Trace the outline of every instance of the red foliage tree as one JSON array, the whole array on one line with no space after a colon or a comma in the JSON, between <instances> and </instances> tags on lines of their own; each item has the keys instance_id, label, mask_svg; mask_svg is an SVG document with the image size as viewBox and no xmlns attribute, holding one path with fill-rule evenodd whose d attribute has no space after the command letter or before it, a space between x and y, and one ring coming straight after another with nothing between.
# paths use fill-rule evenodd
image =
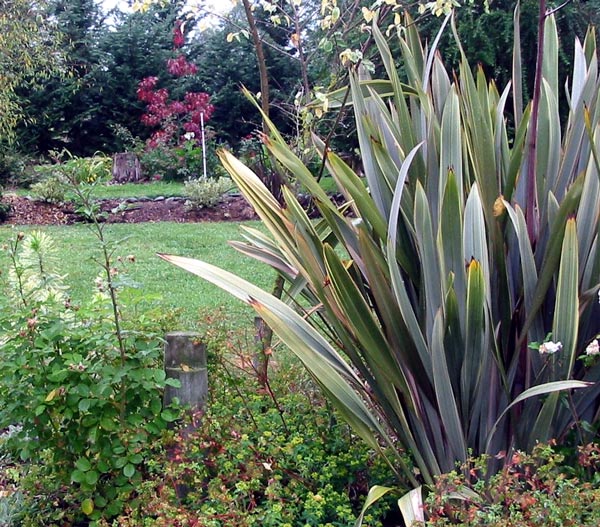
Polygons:
<instances>
[{"instance_id":1,"label":"red foliage tree","mask_svg":"<svg viewBox=\"0 0 600 527\"><path fill-rule=\"evenodd\" d=\"M214 106L210 102L210 96L203 92L186 92L183 101L177 100L171 100L168 90L164 88L157 89L158 77L150 76L140 81L137 91L138 100L147 103L147 108L141 119L144 124L150 127L160 127L152 135L147 142L147 148L151 149L161 146L167 146L179 144L189 139L192 132L196 141L200 140L202 117L205 122L209 120L214 110ZM167 60L167 72L176 77L182 77L194 75L198 70L196 65L188 61L184 54L180 53L177 57ZM173 39L174 49L180 49L184 43L184 38L181 21L177 21L173 31Z\"/></svg>"}]
</instances>

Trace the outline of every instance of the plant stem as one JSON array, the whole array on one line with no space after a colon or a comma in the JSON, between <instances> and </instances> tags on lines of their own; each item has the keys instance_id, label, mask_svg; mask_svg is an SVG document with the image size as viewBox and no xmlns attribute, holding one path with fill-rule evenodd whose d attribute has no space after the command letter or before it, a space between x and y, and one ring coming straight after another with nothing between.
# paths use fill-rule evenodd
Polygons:
<instances>
[{"instance_id":1,"label":"plant stem","mask_svg":"<svg viewBox=\"0 0 600 527\"><path fill-rule=\"evenodd\" d=\"M99 222L98 215L89 194L82 191L77 182L72 181L71 184L75 193L84 205L85 213L88 218L92 223L92 228L101 245L102 253L103 258L101 264L105 274L111 303L115 334L117 340L120 359L120 365L123 370L126 364L126 351L125 344L120 323L118 298L111 271L112 266L111 263L112 254L108 247L108 243L105 238L103 225ZM125 418L126 402L126 391L127 387L125 378L122 378L119 389L120 391L120 399L119 410L121 423L123 423Z\"/></svg>"},{"instance_id":2,"label":"plant stem","mask_svg":"<svg viewBox=\"0 0 600 527\"><path fill-rule=\"evenodd\" d=\"M242 0L243 5L256 53L260 79L261 97L261 109L268 118L269 112L269 91L268 74L264 49L257 27L256 23L249 0ZM266 124L263 120L263 133L269 133Z\"/></svg>"}]
</instances>

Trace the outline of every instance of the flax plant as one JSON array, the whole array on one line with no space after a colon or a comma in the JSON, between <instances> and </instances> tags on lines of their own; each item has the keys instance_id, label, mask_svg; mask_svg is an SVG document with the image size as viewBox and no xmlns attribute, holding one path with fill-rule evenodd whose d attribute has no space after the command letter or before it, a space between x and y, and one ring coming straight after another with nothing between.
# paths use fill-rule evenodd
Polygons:
<instances>
[{"instance_id":1,"label":"flax plant","mask_svg":"<svg viewBox=\"0 0 600 527\"><path fill-rule=\"evenodd\" d=\"M400 76L387 42L375 23L372 29L388 78L374 81L353 75L348 100L354 108L366 184L344 161L315 138L330 172L347 201L341 208L333 204L272 124L264 141L272 155L311 193L322 219L311 222L289 188L284 188L285 205L280 205L251 170L225 150L219 154L226 169L260 216L270 234L245 228L245 241L233 244L241 251L272 266L286 279L289 302L280 301L225 271L195 260L162 254L165 259L216 284L251 305L288 347L297 355L358 434L384 454L415 487L465 461L469 453L496 456L516 448L530 449L537 441L562 440L570 433L584 435L582 423L598 424L600 364L578 359L600 330L598 229L600 209L599 159L600 127L600 82L594 30L575 46L574 67L567 90L568 118L562 124L559 111L558 40L553 16L546 18L540 98L536 127L531 124L531 106L522 107L518 28L516 32L514 80L500 92L479 68L474 72L464 58L456 75L450 77L436 48L438 39L427 49L410 20L400 40L404 78ZM535 229L527 229L527 174L535 174ZM331 107L344 98L341 91L330 96ZM375 489L371 502L386 490Z\"/></svg>"}]
</instances>

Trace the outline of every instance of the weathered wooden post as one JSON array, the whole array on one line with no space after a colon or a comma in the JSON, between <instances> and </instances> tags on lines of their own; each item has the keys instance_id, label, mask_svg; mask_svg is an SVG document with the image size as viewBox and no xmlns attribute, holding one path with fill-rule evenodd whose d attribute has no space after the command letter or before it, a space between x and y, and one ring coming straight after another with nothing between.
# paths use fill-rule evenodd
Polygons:
<instances>
[{"instance_id":1,"label":"weathered wooden post","mask_svg":"<svg viewBox=\"0 0 600 527\"><path fill-rule=\"evenodd\" d=\"M264 387L268 384L268 375L269 357L271 352L270 347L272 339L272 331L261 317L254 317L255 333L255 342L256 348L252 359L253 367L256 373L259 384Z\"/></svg>"},{"instance_id":2,"label":"weathered wooden post","mask_svg":"<svg viewBox=\"0 0 600 527\"><path fill-rule=\"evenodd\" d=\"M113 156L112 181L116 183L124 183L128 182L135 183L139 182L142 178L141 166L139 159L136 154L128 152L123 153L118 153Z\"/></svg>"},{"instance_id":3,"label":"weathered wooden post","mask_svg":"<svg viewBox=\"0 0 600 527\"><path fill-rule=\"evenodd\" d=\"M191 332L172 332L165 335L165 342L164 365L167 378L179 379L181 386L178 388L167 386L164 393L164 403L168 406L176 397L181 405L191 407L192 411L202 408L208 393L208 381L205 345L201 341L199 333Z\"/></svg>"},{"instance_id":4,"label":"weathered wooden post","mask_svg":"<svg viewBox=\"0 0 600 527\"><path fill-rule=\"evenodd\" d=\"M204 406L208 392L208 382L206 352L206 347L201 341L199 334L194 332L169 332L165 336L164 366L167 378L180 380L180 387L165 386L164 401L165 407L177 398L181 405L189 407L193 417L193 415ZM189 492L189 487L184 483L176 482L175 487L177 496L181 499L185 498ZM193 418L191 423L180 430L181 437L185 439L197 428L196 422Z\"/></svg>"}]
</instances>

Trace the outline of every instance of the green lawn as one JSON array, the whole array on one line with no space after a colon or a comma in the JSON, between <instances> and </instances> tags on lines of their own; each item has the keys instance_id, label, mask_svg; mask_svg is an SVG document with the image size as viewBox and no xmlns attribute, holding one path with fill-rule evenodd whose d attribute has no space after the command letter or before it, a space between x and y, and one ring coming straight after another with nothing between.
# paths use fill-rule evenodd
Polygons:
<instances>
[{"instance_id":1,"label":"green lawn","mask_svg":"<svg viewBox=\"0 0 600 527\"><path fill-rule=\"evenodd\" d=\"M163 298L159 301L165 309L182 308L182 329L192 329L199 316L199 312L210 313L223 307L227 316L235 326L244 326L252 321L253 311L229 295L201 279L176 268L156 257L157 252L176 254L197 258L215 264L232 272L270 291L275 274L267 267L241 255L227 244L227 240L240 239L238 223L212 223L180 224L163 222L142 224L116 224L106 226L106 238L115 241L123 240L119 243L115 256L135 255L135 263L126 264L128 277L137 282L144 292L153 295L158 294ZM43 227L44 231L52 235L60 257L60 271L67 275L73 301L79 302L93 291L94 279L100 272L99 265L93 261L100 256L98 241L87 225ZM27 232L34 228L2 226L0 230L0 246L4 244L19 231ZM7 269L9 264L7 251L0 251L0 269Z\"/></svg>"},{"instance_id":2,"label":"green lawn","mask_svg":"<svg viewBox=\"0 0 600 527\"><path fill-rule=\"evenodd\" d=\"M154 181L146 183L129 183L116 185L100 184L95 185L93 193L95 199L120 199L132 197L146 197L153 198L161 196L168 197L184 195L184 184L180 182L172 182ZM31 194L30 189L14 189L10 191L19 195L26 196Z\"/></svg>"}]
</instances>

